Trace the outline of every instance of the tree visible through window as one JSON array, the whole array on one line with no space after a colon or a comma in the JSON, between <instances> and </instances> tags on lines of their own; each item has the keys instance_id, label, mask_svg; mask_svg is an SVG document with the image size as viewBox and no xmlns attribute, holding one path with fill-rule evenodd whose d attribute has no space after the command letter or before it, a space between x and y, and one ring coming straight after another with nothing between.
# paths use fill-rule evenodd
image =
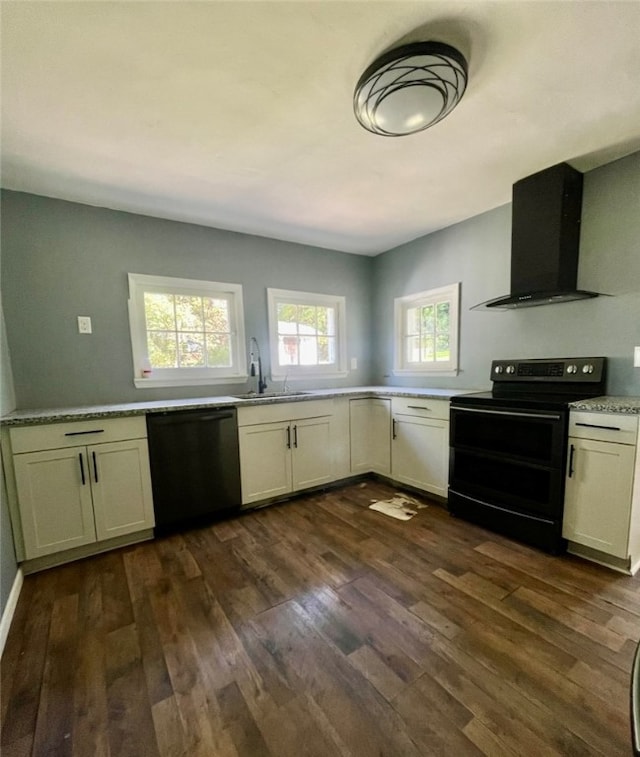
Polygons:
<instances>
[{"instance_id":1,"label":"tree visible through window","mask_svg":"<svg viewBox=\"0 0 640 757\"><path fill-rule=\"evenodd\" d=\"M451 360L450 339L450 301L444 301L406 309L407 320L406 353L408 363L417 363L447 361Z\"/></svg>"},{"instance_id":2,"label":"tree visible through window","mask_svg":"<svg viewBox=\"0 0 640 757\"><path fill-rule=\"evenodd\" d=\"M148 355L152 368L173 368L198 366L227 367L231 365L231 332L228 300L218 298L145 292L144 298L148 351Z\"/></svg>"},{"instance_id":3,"label":"tree visible through window","mask_svg":"<svg viewBox=\"0 0 640 757\"><path fill-rule=\"evenodd\" d=\"M130 301L129 310L134 360L134 383L139 387L152 384L169 386L247 380L241 285L134 274L129 274Z\"/></svg>"},{"instance_id":4,"label":"tree visible through window","mask_svg":"<svg viewBox=\"0 0 640 757\"><path fill-rule=\"evenodd\" d=\"M456 371L458 366L458 328L459 306L459 284L454 284L449 286L396 298L395 303L395 335L396 339L394 372L399 374Z\"/></svg>"},{"instance_id":5,"label":"tree visible through window","mask_svg":"<svg viewBox=\"0 0 640 757\"><path fill-rule=\"evenodd\" d=\"M336 362L336 308L310 305L301 305L290 303L277 303L277 332L279 361L280 365L329 365Z\"/></svg>"},{"instance_id":6,"label":"tree visible through window","mask_svg":"<svg viewBox=\"0 0 640 757\"><path fill-rule=\"evenodd\" d=\"M345 298L340 296L282 290L268 289L269 309L269 330L273 376L285 378L346 375Z\"/></svg>"}]
</instances>

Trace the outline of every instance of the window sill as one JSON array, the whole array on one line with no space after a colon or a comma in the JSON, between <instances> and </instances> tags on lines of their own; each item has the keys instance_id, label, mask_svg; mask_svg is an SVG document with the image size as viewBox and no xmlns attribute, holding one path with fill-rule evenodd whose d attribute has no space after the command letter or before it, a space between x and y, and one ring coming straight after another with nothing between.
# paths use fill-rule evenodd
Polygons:
<instances>
[{"instance_id":1,"label":"window sill","mask_svg":"<svg viewBox=\"0 0 640 757\"><path fill-rule=\"evenodd\" d=\"M164 378L134 378L134 384L137 389L152 388L163 388L185 386L193 386L214 385L244 383L248 381L249 377L245 375L243 376L234 376L215 378L208 377L187 379L183 378L166 379Z\"/></svg>"}]
</instances>

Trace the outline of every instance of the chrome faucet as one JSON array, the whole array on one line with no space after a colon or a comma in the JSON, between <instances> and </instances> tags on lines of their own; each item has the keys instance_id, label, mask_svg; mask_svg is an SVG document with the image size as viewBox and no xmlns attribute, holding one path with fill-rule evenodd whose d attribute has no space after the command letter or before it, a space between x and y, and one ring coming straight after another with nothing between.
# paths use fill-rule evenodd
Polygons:
<instances>
[{"instance_id":1,"label":"chrome faucet","mask_svg":"<svg viewBox=\"0 0 640 757\"><path fill-rule=\"evenodd\" d=\"M250 375L253 377L258 376L258 381L257 385L258 389L258 394L263 394L267 387L267 383L262 372L262 365L259 345L255 337L250 337ZM257 365L257 374L256 371L256 363ZM254 347L255 349L255 355L254 352Z\"/></svg>"}]
</instances>

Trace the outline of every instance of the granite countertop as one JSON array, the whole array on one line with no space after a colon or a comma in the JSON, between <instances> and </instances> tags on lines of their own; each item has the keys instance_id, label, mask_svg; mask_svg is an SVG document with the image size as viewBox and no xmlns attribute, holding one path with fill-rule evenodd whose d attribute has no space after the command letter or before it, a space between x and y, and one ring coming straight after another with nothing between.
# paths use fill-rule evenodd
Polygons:
<instances>
[{"instance_id":1,"label":"granite countertop","mask_svg":"<svg viewBox=\"0 0 640 757\"><path fill-rule=\"evenodd\" d=\"M574 402L570 404L570 409L592 412L601 412L617 414L640 414L640 397L628 396L603 396Z\"/></svg>"},{"instance_id":2,"label":"granite countertop","mask_svg":"<svg viewBox=\"0 0 640 757\"><path fill-rule=\"evenodd\" d=\"M250 398L242 399L232 396L219 396L101 405L44 409L33 409L17 410L0 417L0 425L7 426L33 425L54 422L83 420L99 418L144 415L148 413L189 409L199 409L232 406L236 407L343 397L389 396L447 400L456 395L479 391L475 389L434 389L381 386L365 386L306 391L299 393L277 393L273 395L256 395Z\"/></svg>"}]
</instances>

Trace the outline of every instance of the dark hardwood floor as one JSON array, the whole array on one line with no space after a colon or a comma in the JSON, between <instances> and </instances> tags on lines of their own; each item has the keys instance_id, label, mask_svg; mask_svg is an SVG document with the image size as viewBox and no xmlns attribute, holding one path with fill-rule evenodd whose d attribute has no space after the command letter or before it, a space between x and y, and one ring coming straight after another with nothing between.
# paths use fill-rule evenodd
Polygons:
<instances>
[{"instance_id":1,"label":"dark hardwood floor","mask_svg":"<svg viewBox=\"0 0 640 757\"><path fill-rule=\"evenodd\" d=\"M88 559L26 578L2 660L2 757L73 755L83 757L159 755L281 757L350 755L398 757L424 755L630 755L628 684L635 644L640 636L640 581L570 557L551 557L455 519L434 503L405 523L366 509L372 500L390 497L395 490L371 480L249 513L236 519Z\"/></svg>"}]
</instances>

